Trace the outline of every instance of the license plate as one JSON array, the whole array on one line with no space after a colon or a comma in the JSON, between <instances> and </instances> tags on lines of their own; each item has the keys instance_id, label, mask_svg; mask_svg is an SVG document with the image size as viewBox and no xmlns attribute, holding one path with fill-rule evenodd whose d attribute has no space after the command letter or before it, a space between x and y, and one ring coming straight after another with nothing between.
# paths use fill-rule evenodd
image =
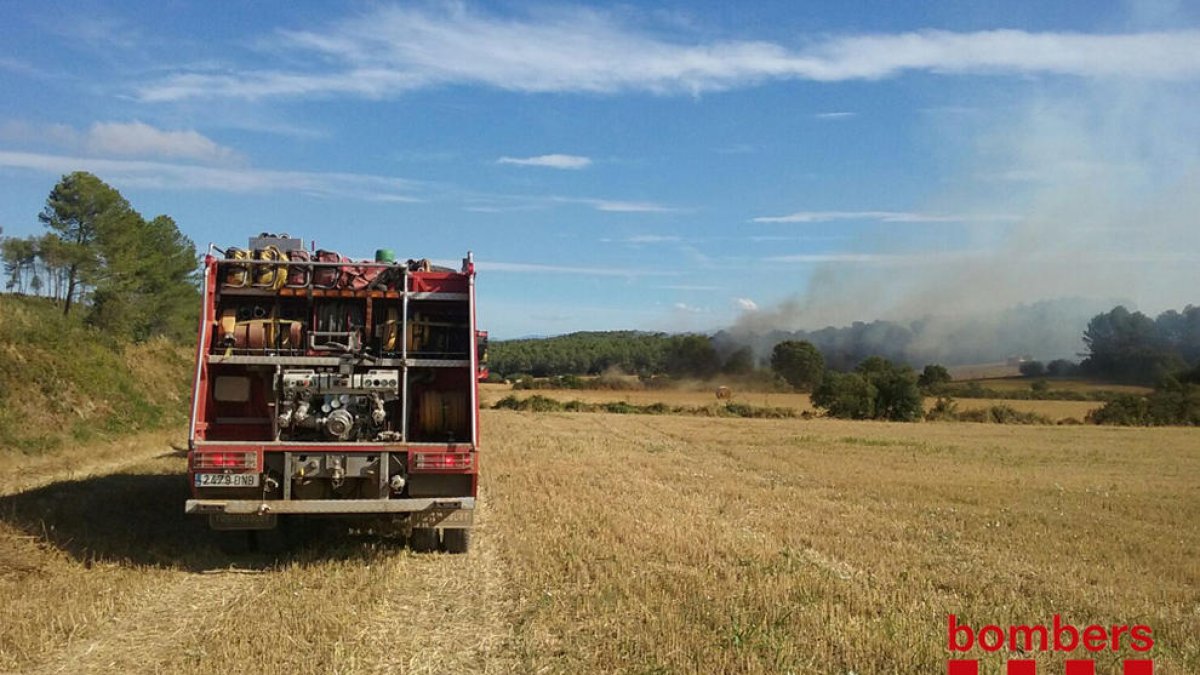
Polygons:
<instances>
[{"instance_id":1,"label":"license plate","mask_svg":"<svg viewBox=\"0 0 1200 675\"><path fill-rule=\"evenodd\" d=\"M194 478L196 487L259 487L259 474L255 473L225 474L201 473L197 473Z\"/></svg>"}]
</instances>

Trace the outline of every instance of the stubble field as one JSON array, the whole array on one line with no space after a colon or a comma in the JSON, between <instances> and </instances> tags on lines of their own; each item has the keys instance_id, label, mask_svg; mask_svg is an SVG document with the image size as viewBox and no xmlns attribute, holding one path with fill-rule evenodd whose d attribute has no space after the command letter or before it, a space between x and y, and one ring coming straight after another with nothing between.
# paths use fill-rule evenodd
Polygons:
<instances>
[{"instance_id":1,"label":"stubble field","mask_svg":"<svg viewBox=\"0 0 1200 675\"><path fill-rule=\"evenodd\" d=\"M485 411L482 504L474 548L468 556L415 555L389 540L336 532L305 542L282 560L222 557L200 523L183 519L184 461L161 434L38 461L0 497L0 672L707 672L892 673L944 672L947 613L973 624L1047 623L1056 612L1073 624L1148 624L1154 630L1156 673L1200 673L1200 444L1194 430L777 420ZM978 653L986 672L998 672L1004 656ZM1105 653L1098 672L1108 672L1117 657ZM1038 655L1045 673L1062 661Z\"/></svg>"}]
</instances>

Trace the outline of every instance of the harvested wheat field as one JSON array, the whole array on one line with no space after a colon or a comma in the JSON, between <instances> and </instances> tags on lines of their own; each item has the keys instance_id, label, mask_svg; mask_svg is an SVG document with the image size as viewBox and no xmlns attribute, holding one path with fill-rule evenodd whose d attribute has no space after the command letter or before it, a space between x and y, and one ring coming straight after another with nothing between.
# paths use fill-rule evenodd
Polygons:
<instances>
[{"instance_id":1,"label":"harvested wheat field","mask_svg":"<svg viewBox=\"0 0 1200 675\"><path fill-rule=\"evenodd\" d=\"M482 505L474 548L468 556L413 554L390 540L336 531L303 542L282 560L223 557L201 523L183 518L184 462L161 435L94 449L96 460L46 461L0 499L0 672L339 673L378 672L671 672L944 673L947 613L978 624L1046 623L1057 612L1074 625L1147 623L1154 630L1156 673L1200 673L1200 444L1193 430L776 420L485 411ZM985 672L999 672L1002 656L979 653ZM1061 672L1061 657L1037 656L1044 672ZM1116 655L1104 652L1097 672L1115 672Z\"/></svg>"}]
</instances>

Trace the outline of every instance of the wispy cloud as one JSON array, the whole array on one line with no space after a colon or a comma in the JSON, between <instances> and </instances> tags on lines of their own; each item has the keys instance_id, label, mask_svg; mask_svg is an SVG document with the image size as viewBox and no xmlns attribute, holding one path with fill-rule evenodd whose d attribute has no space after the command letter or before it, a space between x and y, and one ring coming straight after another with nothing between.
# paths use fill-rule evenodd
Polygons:
<instances>
[{"instance_id":1,"label":"wispy cloud","mask_svg":"<svg viewBox=\"0 0 1200 675\"><path fill-rule=\"evenodd\" d=\"M629 91L693 94L755 85L764 81L794 79L820 81L871 80L907 73L1014 75L1047 74L1095 78L1192 79L1200 76L1200 31L1188 30L1118 34L1005 30L958 32L932 30L892 34L841 36L814 40L800 49L766 41L736 40L709 41L682 39L629 25L607 13L583 9L541 9L535 16L503 17L452 4L448 8L386 7L317 29L280 32L274 40L280 68L182 71L138 87L138 97L148 101L170 101L190 98L352 95L379 99L419 88L449 84L482 85L511 91L615 93Z\"/></svg>"},{"instance_id":2,"label":"wispy cloud","mask_svg":"<svg viewBox=\"0 0 1200 675\"><path fill-rule=\"evenodd\" d=\"M773 256L763 259L769 263L812 264L849 264L891 266L915 266L954 262L960 262L987 256L987 251L972 249L961 250L929 251L910 253L862 253L848 252L810 253Z\"/></svg>"},{"instance_id":3,"label":"wispy cloud","mask_svg":"<svg viewBox=\"0 0 1200 675\"><path fill-rule=\"evenodd\" d=\"M849 111L835 111L831 112L814 113L814 118L825 120L835 120L851 118L857 116L858 113Z\"/></svg>"},{"instance_id":4,"label":"wispy cloud","mask_svg":"<svg viewBox=\"0 0 1200 675\"><path fill-rule=\"evenodd\" d=\"M659 286L660 289L681 291L696 292L714 292L723 290L723 287L708 285L700 285L678 284L676 285L669 285Z\"/></svg>"},{"instance_id":5,"label":"wispy cloud","mask_svg":"<svg viewBox=\"0 0 1200 675\"><path fill-rule=\"evenodd\" d=\"M193 130L163 130L137 121L127 123L96 123L88 130L85 142L87 149L94 153L103 155L107 154L128 156L182 158L214 162L223 162L237 159L239 155L231 149L221 145Z\"/></svg>"},{"instance_id":6,"label":"wispy cloud","mask_svg":"<svg viewBox=\"0 0 1200 675\"><path fill-rule=\"evenodd\" d=\"M628 277L626 278L676 276L678 272L650 268L590 267L518 262L506 262L482 260L477 262L477 267L480 271L518 273L541 273L609 277Z\"/></svg>"},{"instance_id":7,"label":"wispy cloud","mask_svg":"<svg viewBox=\"0 0 1200 675\"><path fill-rule=\"evenodd\" d=\"M115 48L125 50L132 49L145 44L148 35L135 23L117 15L79 9L74 11L49 14L40 23L51 32L65 38L71 46L85 45L92 48L110 50Z\"/></svg>"},{"instance_id":8,"label":"wispy cloud","mask_svg":"<svg viewBox=\"0 0 1200 675\"><path fill-rule=\"evenodd\" d=\"M90 171L119 186L158 189L207 190L232 193L289 192L325 197L340 197L383 202L416 202L422 200L410 194L420 184L404 179L364 174L325 172L284 171L238 167L206 166L155 161L80 157L20 152L0 151L0 166L59 175L80 170Z\"/></svg>"},{"instance_id":9,"label":"wispy cloud","mask_svg":"<svg viewBox=\"0 0 1200 675\"><path fill-rule=\"evenodd\" d=\"M593 199L578 199L576 200L568 200L589 205L599 211L622 213L666 213L677 212L681 209L651 202L636 202Z\"/></svg>"},{"instance_id":10,"label":"wispy cloud","mask_svg":"<svg viewBox=\"0 0 1200 675\"><path fill-rule=\"evenodd\" d=\"M560 205L582 205L598 211L617 213L673 213L685 211L681 208L647 201L629 201L584 197L573 197L558 195L522 195L477 194L469 196L471 203L463 209L474 212L491 213L515 212L545 209Z\"/></svg>"},{"instance_id":11,"label":"wispy cloud","mask_svg":"<svg viewBox=\"0 0 1200 675\"><path fill-rule=\"evenodd\" d=\"M682 237L670 235L640 234L628 237L619 241L632 244L646 244L669 243L678 243L682 241Z\"/></svg>"},{"instance_id":12,"label":"wispy cloud","mask_svg":"<svg viewBox=\"0 0 1200 675\"><path fill-rule=\"evenodd\" d=\"M521 166L528 166L570 170L577 170L585 168L592 164L592 160L587 157L563 154L549 154L525 158L518 158L505 156L497 160L497 164L507 164Z\"/></svg>"},{"instance_id":13,"label":"wispy cloud","mask_svg":"<svg viewBox=\"0 0 1200 675\"><path fill-rule=\"evenodd\" d=\"M7 71L22 75L34 77L41 77L46 75L45 71L25 61L9 57L0 57L0 70Z\"/></svg>"},{"instance_id":14,"label":"wispy cloud","mask_svg":"<svg viewBox=\"0 0 1200 675\"><path fill-rule=\"evenodd\" d=\"M827 253L825 254L799 254L767 257L766 262L795 263L819 264L826 263L864 263L897 262L910 256L902 256L882 254Z\"/></svg>"},{"instance_id":15,"label":"wispy cloud","mask_svg":"<svg viewBox=\"0 0 1200 675\"><path fill-rule=\"evenodd\" d=\"M1015 222L1020 220L1019 216L1004 214L938 214L884 211L806 211L780 216L764 216L752 218L750 222L763 223L819 223L839 221L870 221L890 223L945 223L968 222Z\"/></svg>"},{"instance_id":16,"label":"wispy cloud","mask_svg":"<svg viewBox=\"0 0 1200 675\"><path fill-rule=\"evenodd\" d=\"M759 305L754 300L747 298L734 298L734 306L743 311L755 311L759 309Z\"/></svg>"},{"instance_id":17,"label":"wispy cloud","mask_svg":"<svg viewBox=\"0 0 1200 675\"><path fill-rule=\"evenodd\" d=\"M164 130L139 121L127 122L97 122L83 132L69 125L33 123L16 120L11 120L0 124L0 139L17 144L49 144L68 151L108 157L179 158L214 163L240 162L243 158L234 150L218 143L194 130Z\"/></svg>"}]
</instances>

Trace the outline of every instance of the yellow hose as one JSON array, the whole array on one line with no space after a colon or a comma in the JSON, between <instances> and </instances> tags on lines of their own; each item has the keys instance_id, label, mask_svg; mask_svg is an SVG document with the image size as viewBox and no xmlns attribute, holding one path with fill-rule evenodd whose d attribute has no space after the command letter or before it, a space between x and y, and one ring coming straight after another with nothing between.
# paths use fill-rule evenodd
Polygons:
<instances>
[{"instance_id":1,"label":"yellow hose","mask_svg":"<svg viewBox=\"0 0 1200 675\"><path fill-rule=\"evenodd\" d=\"M275 289L282 288L286 282L286 266L264 265L256 267L255 276L255 285ZM256 259L266 261L287 261L287 255L274 246L268 246L255 252Z\"/></svg>"}]
</instances>

